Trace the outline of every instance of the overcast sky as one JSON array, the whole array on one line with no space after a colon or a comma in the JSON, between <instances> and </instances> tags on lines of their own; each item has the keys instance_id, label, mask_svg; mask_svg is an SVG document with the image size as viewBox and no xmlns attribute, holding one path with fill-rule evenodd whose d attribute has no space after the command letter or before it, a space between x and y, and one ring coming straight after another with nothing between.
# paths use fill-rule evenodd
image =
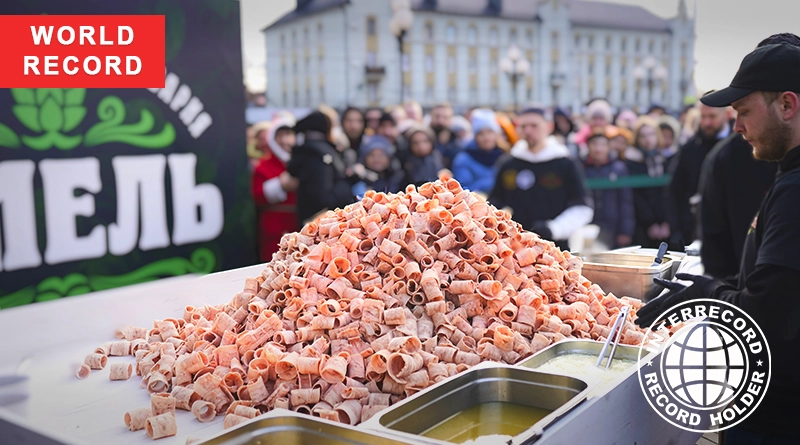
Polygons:
<instances>
[{"instance_id":1,"label":"overcast sky","mask_svg":"<svg viewBox=\"0 0 800 445\"><path fill-rule=\"evenodd\" d=\"M743 57L753 49L764 38L774 33L791 32L800 35L800 0L687 0L690 16L694 13L696 1L697 21L696 59L697 63L695 78L699 90L716 89L727 86L735 73ZM266 57L263 36L259 31L296 6L296 0L240 0L242 5L242 39L244 48L245 82L253 91L264 91L266 78L264 67ZM611 2L640 5L663 17L671 17L677 14L678 0L606 0Z\"/></svg>"}]
</instances>

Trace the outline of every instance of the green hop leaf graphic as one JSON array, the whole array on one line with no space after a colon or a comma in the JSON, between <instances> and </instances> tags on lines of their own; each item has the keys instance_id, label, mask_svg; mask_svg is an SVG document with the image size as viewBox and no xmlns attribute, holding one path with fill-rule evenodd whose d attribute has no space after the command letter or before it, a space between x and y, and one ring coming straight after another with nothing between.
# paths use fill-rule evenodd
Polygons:
<instances>
[{"instance_id":1,"label":"green hop leaf graphic","mask_svg":"<svg viewBox=\"0 0 800 445\"><path fill-rule=\"evenodd\" d=\"M38 136L22 135L22 142L29 147L38 150L45 150L54 147L64 150L72 149L82 142L83 137L79 135L70 136L63 133L73 131L84 119L86 112L83 102L86 92L83 88L68 89L54 88L48 88L30 89L22 88L20 89L11 89L12 96L17 104L13 106L12 111L19 121L32 132L45 133ZM3 144L3 129L0 127L0 145Z\"/></svg>"}]
</instances>

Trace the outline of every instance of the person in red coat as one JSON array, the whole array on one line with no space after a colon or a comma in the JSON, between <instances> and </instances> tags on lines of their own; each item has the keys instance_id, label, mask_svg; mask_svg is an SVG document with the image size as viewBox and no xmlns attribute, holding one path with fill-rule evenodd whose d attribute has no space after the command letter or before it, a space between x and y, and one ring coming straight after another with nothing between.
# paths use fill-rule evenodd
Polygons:
<instances>
[{"instance_id":1,"label":"person in red coat","mask_svg":"<svg viewBox=\"0 0 800 445\"><path fill-rule=\"evenodd\" d=\"M286 171L286 164L289 160L292 148L295 144L294 119L285 116L274 121L269 130L260 130L257 136L258 149L265 153L253 173L251 190L258 211L259 255L262 261L270 261L274 253L278 251L280 239L284 234L299 231L296 204L296 190L299 182Z\"/></svg>"}]
</instances>

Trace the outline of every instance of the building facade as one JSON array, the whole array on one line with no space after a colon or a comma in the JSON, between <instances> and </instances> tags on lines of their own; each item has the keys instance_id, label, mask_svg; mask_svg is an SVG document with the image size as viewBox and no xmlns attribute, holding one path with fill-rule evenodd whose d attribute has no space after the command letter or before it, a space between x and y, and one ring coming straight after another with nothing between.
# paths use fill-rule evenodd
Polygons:
<instances>
[{"instance_id":1,"label":"building facade","mask_svg":"<svg viewBox=\"0 0 800 445\"><path fill-rule=\"evenodd\" d=\"M351 105L363 107L397 104L403 99L415 99L426 107L446 100L457 107L490 106L501 109L528 102L577 108L592 98L604 97L617 106L642 108L654 103L673 109L680 108L686 96L694 94L694 22L687 14L685 0L680 0L678 15L670 20L659 17L640 7L580 0L411 0L414 20L403 40L402 53L398 40L388 28L393 15L389 0L300 0L294 10L263 30L267 49L267 93L271 107L312 107L323 102L335 107ZM528 71L519 75L513 91L511 77L500 68L512 45L529 64Z\"/></svg>"}]
</instances>

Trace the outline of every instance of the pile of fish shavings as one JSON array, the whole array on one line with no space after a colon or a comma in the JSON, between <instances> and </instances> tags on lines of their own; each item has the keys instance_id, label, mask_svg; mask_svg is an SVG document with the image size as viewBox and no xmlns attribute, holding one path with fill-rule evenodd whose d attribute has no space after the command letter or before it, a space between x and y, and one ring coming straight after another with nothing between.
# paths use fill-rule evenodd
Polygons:
<instances>
[{"instance_id":1,"label":"pile of fish shavings","mask_svg":"<svg viewBox=\"0 0 800 445\"><path fill-rule=\"evenodd\" d=\"M278 407L355 426L404 398L484 361L512 364L566 338L605 340L622 306L631 305L630 318L623 323L621 344L641 344L645 333L631 322L642 301L605 293L581 275L582 261L522 227L473 193L463 190L456 180L446 179L394 194L368 192L360 202L324 214L281 240L280 249L258 277L246 279L244 289L222 306L186 307L182 317L155 320L151 329L128 326L116 333L120 340L97 349L99 355L110 349L136 356L135 372L152 396L152 405L127 412L124 420L131 431L145 429L152 439L176 434L175 409L191 411L201 423L223 414L225 429Z\"/></svg>"}]
</instances>

